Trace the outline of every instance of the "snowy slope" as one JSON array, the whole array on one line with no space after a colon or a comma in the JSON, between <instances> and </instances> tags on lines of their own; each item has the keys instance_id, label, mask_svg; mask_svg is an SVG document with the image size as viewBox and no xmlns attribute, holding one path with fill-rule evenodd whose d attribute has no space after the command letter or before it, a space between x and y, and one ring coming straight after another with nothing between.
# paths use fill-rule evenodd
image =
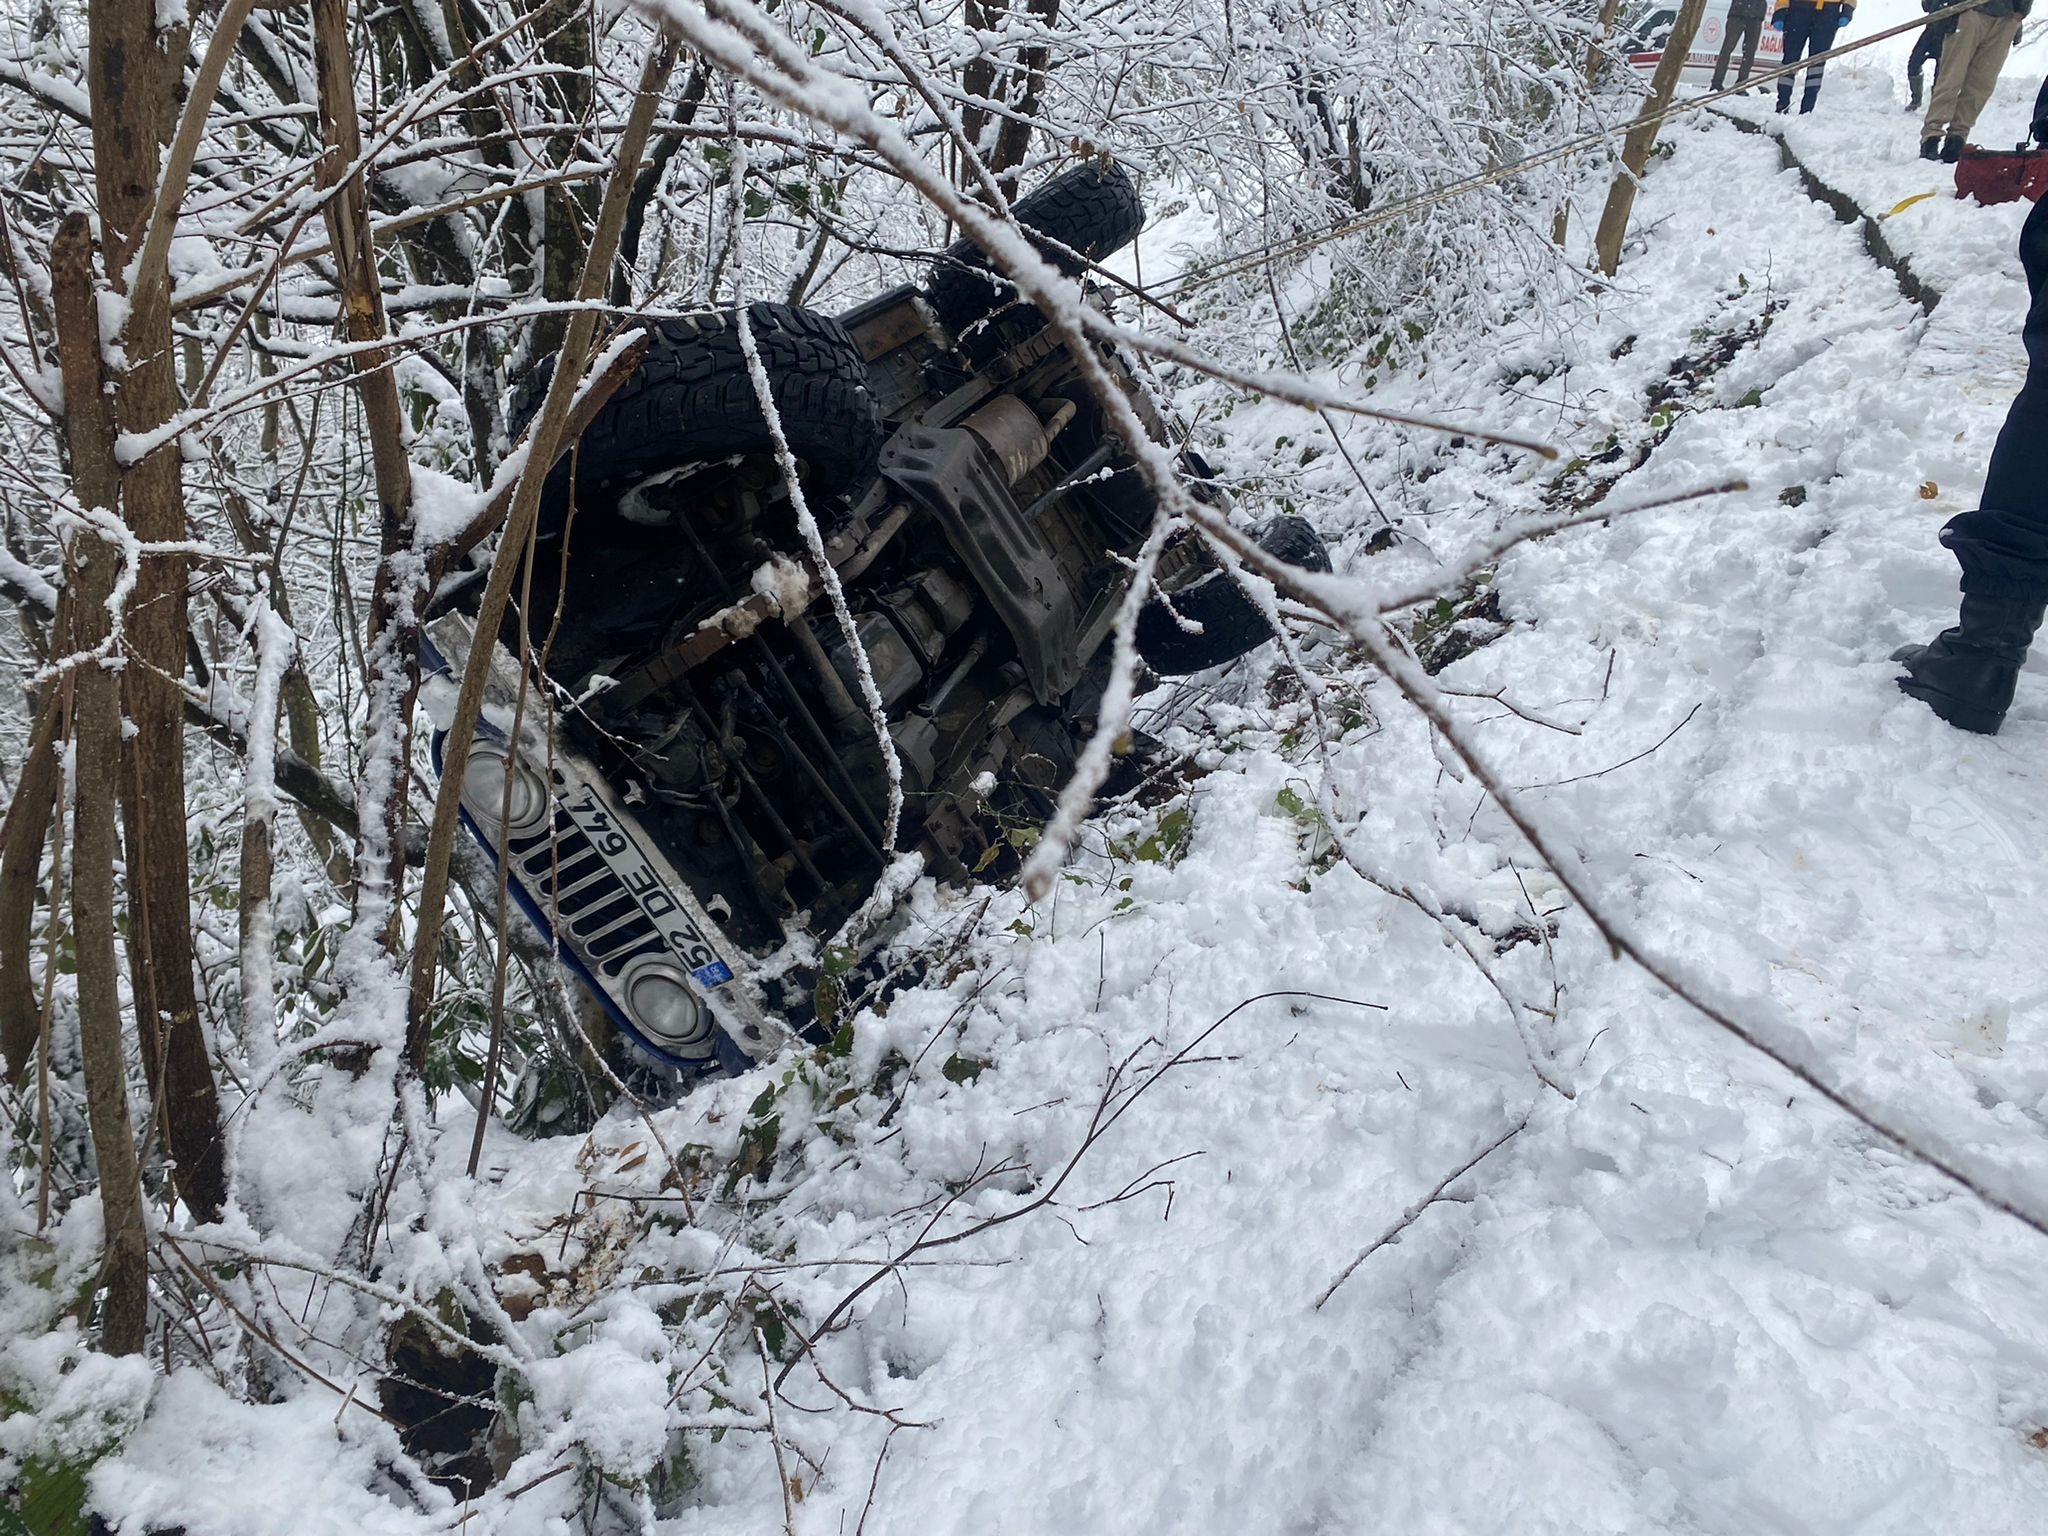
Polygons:
<instances>
[{"instance_id":1,"label":"snowy slope","mask_svg":"<svg viewBox=\"0 0 2048 1536\"><path fill-rule=\"evenodd\" d=\"M673 1533L1578 1532L2028 1532L2048 1510L2048 1243L1905 1160L1612 955L1383 681L1321 646L1328 756L1273 656L1200 692L1155 700L1152 726L1198 761L1185 854L1144 847L1158 811L1107 820L1051 902L925 900L919 920L960 947L961 967L860 1021L840 1103L793 1080L770 1182L732 1197L774 1297L812 1327L915 1236L1024 1212L874 1284L797 1369L778 1425L691 1442L692 1491L658 1526ZM1615 509L1743 475L1750 490L1587 526L1516 551L1493 578L1508 632L1445 671L1443 684L1506 698L1548 726L1476 697L1456 706L1609 902L1654 946L1781 1020L1834 1076L2038 1190L2048 1169L2048 987L2039 964L2048 780L2048 677L2034 664L2003 736L1960 736L1894 691L1887 651L1948 621L1956 582L1935 530L1971 496L2021 366L2008 214L1949 207L1931 320L1779 166L1771 142L1716 121L1677 127L1637 206L1642 237L1614 285L1590 285L1563 323L1510 321L1484 356L1443 357L1383 380L1380 401L1549 438L1576 460L1637 441L1672 362L1735 343L1681 400L1668 436L1608 497ZM361 1491L388 1431L323 1399L244 1409L188 1378L97 1485L112 1508L210 1533L271 1531L285 1508L335 1529L442 1529ZM573 1477L525 1488L575 1444L631 1483L682 1420L663 1369L664 1281L716 1269L732 1249L671 1226L626 1237L625 1285L524 1324L536 1364L532 1451L477 1521L499 1531L558 1531L587 1495ZM1264 472L1347 537L1339 567L1370 579L1422 573L1540 501L1551 474L1499 451L1346 427L1375 495L1411 535L1384 556L1364 553L1378 520L1318 426L1266 404L1227 418L1216 456L1237 475ZM491 1141L496 1180L470 1208L410 1213L443 1241L480 1232L487 1259L554 1236L600 1165L621 1192L656 1196L659 1166L632 1173L642 1135L729 1152L773 1068L636 1126L610 1122L589 1145ZM1803 135L1912 171L1887 77L1843 70ZM1325 796L1361 856L1469 918L1490 982L1426 915L1331 862L1310 806ZM1524 1120L1525 1127L1316 1306L1341 1269L1446 1175ZM1197 1040L1114 1124L1060 1182L1106 1087L1128 1088ZM560 1237L565 1255L602 1247L597 1215ZM737 1374L729 1401L758 1416L759 1379ZM266 1501L233 1497L260 1468Z\"/></svg>"}]
</instances>

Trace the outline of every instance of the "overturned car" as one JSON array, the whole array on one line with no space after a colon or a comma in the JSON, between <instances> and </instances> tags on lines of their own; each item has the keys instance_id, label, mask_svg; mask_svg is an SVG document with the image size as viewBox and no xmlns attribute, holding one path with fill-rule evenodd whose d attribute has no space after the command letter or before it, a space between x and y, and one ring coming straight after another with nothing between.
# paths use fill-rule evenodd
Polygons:
<instances>
[{"instance_id":1,"label":"overturned car","mask_svg":"<svg viewBox=\"0 0 2048 1536\"><path fill-rule=\"evenodd\" d=\"M1061 340L970 243L957 244L922 286L900 286L837 318L761 302L745 313L829 574L804 535L733 314L656 321L642 367L606 404L547 485L536 552L515 586L524 603L494 643L493 697L465 772L465 823L495 859L503 847L512 893L617 1024L625 1066L678 1087L697 1075L741 1071L809 1024L816 964L889 867L888 808L901 800L896 843L941 880L1002 879L1016 872L1018 829L1042 824L1089 734L1109 672L1111 628L1155 502ZM1188 673L1242 656L1268 636L1258 609L1190 536L1168 547L1157 583L1193 631L1156 599L1142 612L1139 651L1156 673ZM1054 262L1075 277L1138 236L1144 207L1123 168L1092 160L1048 182L1014 208ZM459 671L479 637L458 593L429 625L433 664ZM1261 534L1267 548L1309 568L1328 569L1327 554L1306 523L1284 517ZM1174 440L1130 360L1105 345L1100 357L1159 442ZM1219 498L1199 458L1180 456L1194 495ZM524 653L534 705L513 719ZM521 391L530 412L545 378ZM894 754L878 740L878 702Z\"/></svg>"}]
</instances>

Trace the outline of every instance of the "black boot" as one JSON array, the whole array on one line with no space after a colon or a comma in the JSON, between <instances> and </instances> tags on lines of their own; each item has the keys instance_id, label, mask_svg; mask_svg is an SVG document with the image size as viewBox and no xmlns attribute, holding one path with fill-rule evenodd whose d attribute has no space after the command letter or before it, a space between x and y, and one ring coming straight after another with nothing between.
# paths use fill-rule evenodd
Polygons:
<instances>
[{"instance_id":1,"label":"black boot","mask_svg":"<svg viewBox=\"0 0 2048 1536\"><path fill-rule=\"evenodd\" d=\"M1918 111L1922 109L1922 88L1921 81L1917 79L1909 80L1909 101L1906 108L1909 112Z\"/></svg>"},{"instance_id":2,"label":"black boot","mask_svg":"<svg viewBox=\"0 0 2048 1536\"><path fill-rule=\"evenodd\" d=\"M1920 158L1929 161L1937 161L1940 157L1941 140L1939 135L1925 137L1921 140L1919 152Z\"/></svg>"},{"instance_id":3,"label":"black boot","mask_svg":"<svg viewBox=\"0 0 2048 1536\"><path fill-rule=\"evenodd\" d=\"M1965 593L1957 626L1944 631L1928 644L1908 646L1893 653L1892 659L1905 665L1907 675L1897 680L1900 690L1928 704L1940 718L1963 730L1995 736L2014 695L2017 679L2048 604L2042 597L1984 597Z\"/></svg>"},{"instance_id":4,"label":"black boot","mask_svg":"<svg viewBox=\"0 0 2048 1536\"><path fill-rule=\"evenodd\" d=\"M1952 164L1957 162L1965 145L1965 139L1963 135L1949 134L1943 139L1938 156L1942 162Z\"/></svg>"}]
</instances>

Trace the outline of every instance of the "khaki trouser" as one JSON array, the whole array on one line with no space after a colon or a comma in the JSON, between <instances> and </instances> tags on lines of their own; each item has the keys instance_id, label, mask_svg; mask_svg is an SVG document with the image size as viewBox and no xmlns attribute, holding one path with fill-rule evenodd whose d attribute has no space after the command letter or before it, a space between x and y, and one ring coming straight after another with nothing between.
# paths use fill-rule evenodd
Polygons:
<instances>
[{"instance_id":1,"label":"khaki trouser","mask_svg":"<svg viewBox=\"0 0 2048 1536\"><path fill-rule=\"evenodd\" d=\"M1959 18L1956 31L1943 48L1922 131L1922 139L1945 134L1966 140L1991 94L2020 25L2020 16L1987 18L1980 12L1967 12Z\"/></svg>"}]
</instances>

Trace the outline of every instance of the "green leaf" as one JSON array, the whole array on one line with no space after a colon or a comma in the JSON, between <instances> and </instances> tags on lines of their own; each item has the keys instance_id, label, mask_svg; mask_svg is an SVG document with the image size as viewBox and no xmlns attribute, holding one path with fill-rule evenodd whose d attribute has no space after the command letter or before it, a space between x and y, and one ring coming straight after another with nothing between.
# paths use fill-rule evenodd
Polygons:
<instances>
[{"instance_id":1,"label":"green leaf","mask_svg":"<svg viewBox=\"0 0 2048 1536\"><path fill-rule=\"evenodd\" d=\"M942 1066L942 1075L952 1082L958 1084L972 1083L989 1066L988 1062L954 1053Z\"/></svg>"},{"instance_id":2,"label":"green leaf","mask_svg":"<svg viewBox=\"0 0 2048 1536\"><path fill-rule=\"evenodd\" d=\"M1320 825L1323 819L1316 807L1290 785L1282 788L1276 796L1276 806L1291 818L1306 825Z\"/></svg>"},{"instance_id":3,"label":"green leaf","mask_svg":"<svg viewBox=\"0 0 2048 1536\"><path fill-rule=\"evenodd\" d=\"M1141 862L1157 863L1170 867L1185 853L1192 839L1192 814L1188 807L1179 806L1162 816L1156 831L1139 845L1134 856Z\"/></svg>"},{"instance_id":4,"label":"green leaf","mask_svg":"<svg viewBox=\"0 0 2048 1536\"><path fill-rule=\"evenodd\" d=\"M51 1464L31 1456L22 1465L19 1477L19 1514L0 1504L0 1536L87 1536L89 1524L86 1512L88 1473L96 1458Z\"/></svg>"}]
</instances>

